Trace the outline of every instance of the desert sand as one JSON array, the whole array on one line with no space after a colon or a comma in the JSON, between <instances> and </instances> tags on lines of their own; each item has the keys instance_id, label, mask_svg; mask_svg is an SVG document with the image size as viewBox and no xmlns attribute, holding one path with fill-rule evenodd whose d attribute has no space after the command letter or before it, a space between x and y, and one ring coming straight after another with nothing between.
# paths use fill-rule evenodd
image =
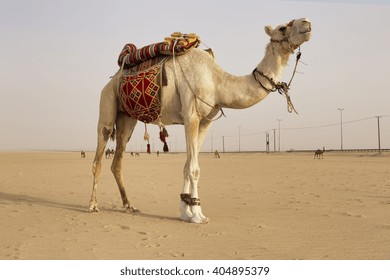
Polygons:
<instances>
[{"instance_id":1,"label":"desert sand","mask_svg":"<svg viewBox=\"0 0 390 280\"><path fill-rule=\"evenodd\" d=\"M312 153L277 153L273 154L251 153L221 154L221 159L214 159L213 154L200 154L201 173L200 192L203 213L211 219L208 224L201 225L184 222L177 219L185 154L142 155L136 158L126 153L124 163L124 175L130 201L143 212L137 214L125 213L122 208L120 196L110 169L111 159L104 159L98 195L101 213L87 213L92 185L91 167L94 154L88 151L85 159L81 159L79 152L0 152L0 159L0 259L6 260L21 259L27 260L140 259L166 259L171 260L194 259L253 259L284 260L299 259L322 260L390 259L390 155L324 153L324 160L315 160Z\"/></svg>"}]
</instances>

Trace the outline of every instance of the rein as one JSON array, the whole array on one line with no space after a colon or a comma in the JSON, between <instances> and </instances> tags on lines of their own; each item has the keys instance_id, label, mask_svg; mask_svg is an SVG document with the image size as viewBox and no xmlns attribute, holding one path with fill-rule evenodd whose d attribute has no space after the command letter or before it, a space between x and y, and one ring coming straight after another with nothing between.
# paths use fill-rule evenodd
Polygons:
<instances>
[{"instance_id":1,"label":"rein","mask_svg":"<svg viewBox=\"0 0 390 280\"><path fill-rule=\"evenodd\" d=\"M195 104L197 100L199 100L206 105L213 109L219 109L214 106L210 104L206 101L197 95L194 91L187 77L184 72L182 67L179 61L177 61L180 67L181 72L187 83L189 88L194 96L195 100ZM176 84L178 84L177 77L178 77L176 67L176 57L174 51L172 56L175 75L175 80ZM215 121L219 119L223 116L224 117L226 117L222 108L219 108L220 114L217 118L211 119L206 116L202 116L209 121ZM200 112L199 111L198 106L195 105L195 108L199 116L201 116ZM176 39L174 44L178 43Z\"/></svg>"},{"instance_id":2,"label":"rein","mask_svg":"<svg viewBox=\"0 0 390 280\"><path fill-rule=\"evenodd\" d=\"M291 53L294 53L294 50L298 48L299 46L300 45L295 45L288 39L290 38L285 38L281 40L270 39L270 42L274 43L278 43L287 42L289 45L289 49L284 48L282 44L281 45L283 49Z\"/></svg>"},{"instance_id":3,"label":"rein","mask_svg":"<svg viewBox=\"0 0 390 280\"><path fill-rule=\"evenodd\" d=\"M287 103L287 111L290 113L294 112L294 113L298 114L291 100L291 98L288 92L290 88L290 86L295 75L298 63L301 57L300 47L299 47L293 72L290 80L288 84L284 82L281 82L275 83L273 79L267 76L256 68L254 69L252 73L255 79L262 88L269 92L274 92L277 90L280 94L285 96ZM272 88L270 89L263 85L256 75L256 73L268 80L268 81L272 86ZM275 42L282 42L280 41L276 41L275 39ZM271 42L273 42L272 39ZM281 40L284 41L286 40Z\"/></svg>"}]
</instances>

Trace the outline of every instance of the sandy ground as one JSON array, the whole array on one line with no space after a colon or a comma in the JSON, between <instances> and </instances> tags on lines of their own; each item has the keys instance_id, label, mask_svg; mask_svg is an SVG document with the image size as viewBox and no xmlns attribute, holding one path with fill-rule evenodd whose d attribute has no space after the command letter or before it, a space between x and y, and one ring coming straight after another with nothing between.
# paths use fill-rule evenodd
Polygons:
<instances>
[{"instance_id":1,"label":"sandy ground","mask_svg":"<svg viewBox=\"0 0 390 280\"><path fill-rule=\"evenodd\" d=\"M314 160L312 154L293 154L289 153L271 154L223 154L220 159L214 159L212 154L201 154L200 159L201 172L200 193L203 211L210 219L210 223L203 225L191 224L178 220L179 195L182 187L182 171L185 159L185 154L145 155L136 158L126 154L124 164L124 174L130 201L142 211L139 215L122 212L120 196L109 167L111 160L104 158L101 180L98 190L98 197L101 213L87 213L92 185L91 169L93 153L88 153L84 160L75 152L23 152L13 153L1 152L0 157L0 259L278 259L390 259L390 155L326 154L324 160Z\"/></svg>"}]
</instances>

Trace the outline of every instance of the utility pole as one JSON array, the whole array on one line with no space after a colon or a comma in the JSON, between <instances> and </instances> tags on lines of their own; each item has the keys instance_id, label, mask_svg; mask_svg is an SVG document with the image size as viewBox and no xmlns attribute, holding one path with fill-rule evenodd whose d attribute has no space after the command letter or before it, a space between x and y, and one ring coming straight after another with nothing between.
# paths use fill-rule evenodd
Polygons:
<instances>
[{"instance_id":1,"label":"utility pole","mask_svg":"<svg viewBox=\"0 0 390 280\"><path fill-rule=\"evenodd\" d=\"M269 145L269 132L266 132L266 153L268 154L270 152Z\"/></svg>"},{"instance_id":2,"label":"utility pole","mask_svg":"<svg viewBox=\"0 0 390 280\"><path fill-rule=\"evenodd\" d=\"M277 120L279 123L278 139L278 152L280 152L280 140L281 142L280 138L281 134L280 136L280 125L281 119L277 119Z\"/></svg>"},{"instance_id":3,"label":"utility pole","mask_svg":"<svg viewBox=\"0 0 390 280\"><path fill-rule=\"evenodd\" d=\"M380 155L381 153L381 148L380 133L380 118L383 116L376 116L377 120L377 124L378 138L378 151Z\"/></svg>"},{"instance_id":4,"label":"utility pole","mask_svg":"<svg viewBox=\"0 0 390 280\"><path fill-rule=\"evenodd\" d=\"M242 151L241 150L241 131L240 133L241 129L241 126L238 126L239 132L239 137L238 141L239 139L239 143L238 152Z\"/></svg>"},{"instance_id":5,"label":"utility pole","mask_svg":"<svg viewBox=\"0 0 390 280\"><path fill-rule=\"evenodd\" d=\"M224 142L225 136L222 136L222 140L223 144L222 142L223 146L223 153L225 153L225 140Z\"/></svg>"},{"instance_id":6,"label":"utility pole","mask_svg":"<svg viewBox=\"0 0 390 280\"><path fill-rule=\"evenodd\" d=\"M211 152L213 152L213 131L211 131Z\"/></svg>"},{"instance_id":7,"label":"utility pole","mask_svg":"<svg viewBox=\"0 0 390 280\"><path fill-rule=\"evenodd\" d=\"M274 133L274 152L276 152L276 129L273 129Z\"/></svg>"},{"instance_id":8,"label":"utility pole","mask_svg":"<svg viewBox=\"0 0 390 280\"><path fill-rule=\"evenodd\" d=\"M338 109L340 112L340 119L341 135L341 151L343 151L343 120L342 111L345 109L341 108L338 108Z\"/></svg>"}]
</instances>

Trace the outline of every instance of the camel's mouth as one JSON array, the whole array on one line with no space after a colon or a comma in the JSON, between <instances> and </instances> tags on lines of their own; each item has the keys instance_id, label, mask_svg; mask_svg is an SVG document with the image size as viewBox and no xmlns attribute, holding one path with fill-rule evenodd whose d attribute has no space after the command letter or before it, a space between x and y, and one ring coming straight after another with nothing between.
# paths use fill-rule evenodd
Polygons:
<instances>
[{"instance_id":1,"label":"camel's mouth","mask_svg":"<svg viewBox=\"0 0 390 280\"><path fill-rule=\"evenodd\" d=\"M299 32L301 33L299 34L306 34L311 32L312 30L310 26L307 30Z\"/></svg>"}]
</instances>

